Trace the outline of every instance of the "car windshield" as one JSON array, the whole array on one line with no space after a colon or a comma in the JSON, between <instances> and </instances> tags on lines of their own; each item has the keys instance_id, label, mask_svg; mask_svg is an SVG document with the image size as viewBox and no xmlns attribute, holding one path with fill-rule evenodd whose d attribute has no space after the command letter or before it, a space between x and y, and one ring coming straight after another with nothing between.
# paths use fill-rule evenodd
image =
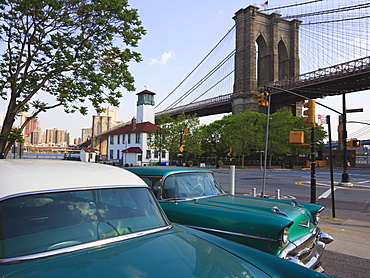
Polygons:
<instances>
[{"instance_id":1,"label":"car windshield","mask_svg":"<svg viewBox=\"0 0 370 278\"><path fill-rule=\"evenodd\" d=\"M168 226L168 223L152 194L148 188L112 188L51 193L22 196L4 200L0 205L1 236L0 247L1 258L7 258L17 256L27 255L107 238L136 233L161 227Z\"/></svg>"},{"instance_id":2,"label":"car windshield","mask_svg":"<svg viewBox=\"0 0 370 278\"><path fill-rule=\"evenodd\" d=\"M208 172L186 172L184 173L178 173L170 175L164 180L162 196L165 199L180 199L195 198L213 195L225 194L222 188L212 173Z\"/></svg>"}]
</instances>

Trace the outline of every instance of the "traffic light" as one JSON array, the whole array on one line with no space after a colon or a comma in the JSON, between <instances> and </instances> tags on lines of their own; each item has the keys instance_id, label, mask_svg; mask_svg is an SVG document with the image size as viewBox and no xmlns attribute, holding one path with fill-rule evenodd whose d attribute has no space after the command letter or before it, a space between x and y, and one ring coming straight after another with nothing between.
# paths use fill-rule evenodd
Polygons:
<instances>
[{"instance_id":1,"label":"traffic light","mask_svg":"<svg viewBox=\"0 0 370 278\"><path fill-rule=\"evenodd\" d=\"M292 131L290 132L289 143L294 144L304 144L304 131Z\"/></svg>"},{"instance_id":2,"label":"traffic light","mask_svg":"<svg viewBox=\"0 0 370 278\"><path fill-rule=\"evenodd\" d=\"M310 123L311 125L311 127L315 127L316 109L316 107L315 100L309 100L309 101L304 103L304 107L308 109L304 111L304 115L308 116L304 118L303 122L306 123Z\"/></svg>"},{"instance_id":3,"label":"traffic light","mask_svg":"<svg viewBox=\"0 0 370 278\"><path fill-rule=\"evenodd\" d=\"M348 148L356 148L361 147L361 141L357 139L350 139L347 143Z\"/></svg>"},{"instance_id":4,"label":"traffic light","mask_svg":"<svg viewBox=\"0 0 370 278\"><path fill-rule=\"evenodd\" d=\"M262 93L258 94L258 105L263 106L268 106L268 100L269 92L265 91Z\"/></svg>"}]
</instances>

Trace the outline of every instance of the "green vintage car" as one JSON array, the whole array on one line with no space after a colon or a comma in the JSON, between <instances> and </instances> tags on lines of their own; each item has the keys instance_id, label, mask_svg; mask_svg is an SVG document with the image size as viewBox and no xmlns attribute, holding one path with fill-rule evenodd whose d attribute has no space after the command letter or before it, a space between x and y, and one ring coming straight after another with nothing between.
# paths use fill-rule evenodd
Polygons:
<instances>
[{"instance_id":1,"label":"green vintage car","mask_svg":"<svg viewBox=\"0 0 370 278\"><path fill-rule=\"evenodd\" d=\"M199 230L208 232L245 245L250 246L320 272L324 271L322 269L320 259L326 244L334 240L331 236L321 231L317 225L320 218L320 213L325 207L309 203L298 203L297 201L255 198L244 196L235 196L226 194L210 170L181 167L155 167L130 167L126 169L140 176L153 190L162 207L171 221L175 223L180 223Z\"/></svg>"},{"instance_id":2,"label":"green vintage car","mask_svg":"<svg viewBox=\"0 0 370 278\"><path fill-rule=\"evenodd\" d=\"M162 278L179 277L189 278L194 277L222 278L227 277L253 278L276 277L328 277L321 274L257 250L216 236L179 225L170 223L152 193L151 189L136 175L113 166L71 161L20 159L0 160L0 277L12 278L75 277L125 277L129 278L158 277Z\"/></svg>"}]
</instances>

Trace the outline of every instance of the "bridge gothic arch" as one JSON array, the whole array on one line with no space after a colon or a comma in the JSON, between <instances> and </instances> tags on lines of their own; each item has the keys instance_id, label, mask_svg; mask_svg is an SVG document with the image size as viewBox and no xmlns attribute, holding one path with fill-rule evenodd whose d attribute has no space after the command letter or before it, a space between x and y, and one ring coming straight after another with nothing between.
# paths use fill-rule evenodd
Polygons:
<instances>
[{"instance_id":1,"label":"bridge gothic arch","mask_svg":"<svg viewBox=\"0 0 370 278\"><path fill-rule=\"evenodd\" d=\"M265 70L269 68L269 54L267 42L262 33L257 37L256 42L258 49L256 54L257 66L257 87L258 87L264 84L267 84L271 78L270 77L270 71L265 72L267 71Z\"/></svg>"},{"instance_id":2,"label":"bridge gothic arch","mask_svg":"<svg viewBox=\"0 0 370 278\"><path fill-rule=\"evenodd\" d=\"M278 79L280 80L289 77L291 77L293 73L290 72L290 61L287 47L283 40L280 40L278 44Z\"/></svg>"},{"instance_id":3,"label":"bridge gothic arch","mask_svg":"<svg viewBox=\"0 0 370 278\"><path fill-rule=\"evenodd\" d=\"M260 12L258 7L253 6L249 6L236 12L234 18L236 26L236 46L235 59L234 88L232 100L232 108L233 114L241 113L248 109L252 111L265 112L265 107L259 107L257 99L258 92L259 87L284 78L299 75L299 34L298 32L301 21L295 19L290 21L282 18L280 14L276 13L268 14ZM302 103L284 104L289 107L294 115L301 115L302 107ZM281 107L272 104L272 113Z\"/></svg>"}]
</instances>

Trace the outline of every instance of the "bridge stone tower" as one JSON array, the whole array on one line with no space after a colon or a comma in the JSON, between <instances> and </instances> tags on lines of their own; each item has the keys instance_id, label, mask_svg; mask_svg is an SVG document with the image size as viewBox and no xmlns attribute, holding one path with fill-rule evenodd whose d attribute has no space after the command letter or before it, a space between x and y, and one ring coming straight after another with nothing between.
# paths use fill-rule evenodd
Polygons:
<instances>
[{"instance_id":1,"label":"bridge stone tower","mask_svg":"<svg viewBox=\"0 0 370 278\"><path fill-rule=\"evenodd\" d=\"M235 13L234 19L236 24L236 42L234 90L232 100L232 108L233 114L241 113L248 109L257 112L265 113L265 107L259 106L257 97L259 87L284 78L299 75L299 35L298 31L301 21L297 20L288 21L282 18L280 14L276 13L268 14L258 11L259 7L249 6L247 8L241 9ZM284 106L288 106L292 114L302 116L302 103L282 104L277 104L272 96L271 107L271 112L274 112L278 109Z\"/></svg>"}]
</instances>

